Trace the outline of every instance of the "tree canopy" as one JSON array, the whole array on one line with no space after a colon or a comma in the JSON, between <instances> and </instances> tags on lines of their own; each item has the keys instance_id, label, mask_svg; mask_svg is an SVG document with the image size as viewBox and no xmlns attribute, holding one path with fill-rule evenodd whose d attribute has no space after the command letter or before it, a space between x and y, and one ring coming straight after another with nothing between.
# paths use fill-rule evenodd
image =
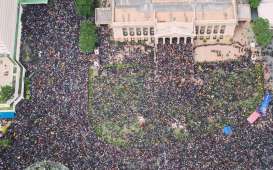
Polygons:
<instances>
[{"instance_id":1,"label":"tree canopy","mask_svg":"<svg viewBox=\"0 0 273 170\"><path fill-rule=\"evenodd\" d=\"M86 53L93 51L95 47L97 41L96 26L92 23L89 21L83 21L80 26L80 36L79 45L81 52L88 52Z\"/></svg>"},{"instance_id":2,"label":"tree canopy","mask_svg":"<svg viewBox=\"0 0 273 170\"><path fill-rule=\"evenodd\" d=\"M93 16L94 12L94 4L93 0L75 0L75 2L78 14L82 16L89 17L89 16Z\"/></svg>"},{"instance_id":3,"label":"tree canopy","mask_svg":"<svg viewBox=\"0 0 273 170\"><path fill-rule=\"evenodd\" d=\"M14 92L14 88L8 85L4 86L2 86L0 90L0 102L5 102L9 99L10 99Z\"/></svg>"},{"instance_id":4,"label":"tree canopy","mask_svg":"<svg viewBox=\"0 0 273 170\"><path fill-rule=\"evenodd\" d=\"M249 0L249 5L250 3L251 8L257 8L259 5L261 1L262 0Z\"/></svg>"},{"instance_id":5,"label":"tree canopy","mask_svg":"<svg viewBox=\"0 0 273 170\"><path fill-rule=\"evenodd\" d=\"M263 47L265 47L269 44L271 43L273 34L270 29L270 25L268 20L260 17L253 22L252 27L255 34L256 39L257 43Z\"/></svg>"}]
</instances>

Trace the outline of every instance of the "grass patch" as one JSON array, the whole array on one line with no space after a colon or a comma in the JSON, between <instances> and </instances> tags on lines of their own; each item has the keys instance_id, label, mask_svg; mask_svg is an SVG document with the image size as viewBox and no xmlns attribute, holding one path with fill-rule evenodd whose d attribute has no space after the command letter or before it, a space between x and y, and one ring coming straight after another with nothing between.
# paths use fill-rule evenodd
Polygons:
<instances>
[{"instance_id":1,"label":"grass patch","mask_svg":"<svg viewBox=\"0 0 273 170\"><path fill-rule=\"evenodd\" d=\"M13 142L9 139L1 139L0 142L0 148L2 149L6 149L11 147L12 143Z\"/></svg>"},{"instance_id":2,"label":"grass patch","mask_svg":"<svg viewBox=\"0 0 273 170\"><path fill-rule=\"evenodd\" d=\"M2 86L0 89L0 103L4 103L12 97L14 93L14 89L15 90L12 86L6 85L7 86Z\"/></svg>"},{"instance_id":3,"label":"grass patch","mask_svg":"<svg viewBox=\"0 0 273 170\"><path fill-rule=\"evenodd\" d=\"M89 106L92 107L92 112L90 108L89 110L90 114L89 115L93 126L98 136L108 143L121 147L126 147L130 146L131 141L130 139L135 137L137 138L143 135L142 133L135 115L138 111L140 98L141 98L143 89L143 74L135 74L125 73L121 75L117 76L110 77L106 76L102 76L94 78L92 70L90 68L89 75ZM120 70L132 68L136 65L132 64L109 64L104 67L110 70L115 69Z\"/></svg>"},{"instance_id":4,"label":"grass patch","mask_svg":"<svg viewBox=\"0 0 273 170\"><path fill-rule=\"evenodd\" d=\"M25 78L25 82L24 80L25 84L24 86L25 90L25 99L30 100L31 100L31 82L29 78Z\"/></svg>"},{"instance_id":5,"label":"grass patch","mask_svg":"<svg viewBox=\"0 0 273 170\"><path fill-rule=\"evenodd\" d=\"M101 123L95 127L95 131L97 135L107 142L116 146L123 147L127 147L130 142L130 136L135 135L141 133L142 130L140 128L137 122L134 122L130 124L119 125L116 123L109 121Z\"/></svg>"},{"instance_id":6,"label":"grass patch","mask_svg":"<svg viewBox=\"0 0 273 170\"><path fill-rule=\"evenodd\" d=\"M191 134L204 133L212 133L216 130L223 127L226 124L235 124L243 118L253 112L259 104L264 94L263 66L262 64L258 64L254 65L250 65L239 69L237 68L227 71L218 66L218 68L213 70L211 73L207 72L207 74L199 65L200 75L206 76L206 79L211 80L201 89L200 93L206 95L198 95L195 97L199 97L201 102L197 107L198 109L187 115L187 128L192 129ZM202 111L208 115L206 116L212 117L213 121L209 121L195 112L200 112ZM206 65L201 66L206 68Z\"/></svg>"},{"instance_id":7,"label":"grass patch","mask_svg":"<svg viewBox=\"0 0 273 170\"><path fill-rule=\"evenodd\" d=\"M135 63L130 64L126 63L128 64L120 63L117 63L113 64L109 64L105 65L105 67L103 68L108 69L114 69L118 71L126 69L134 68L138 65Z\"/></svg>"},{"instance_id":8,"label":"grass patch","mask_svg":"<svg viewBox=\"0 0 273 170\"><path fill-rule=\"evenodd\" d=\"M93 92L94 94L93 90L94 92L93 87L93 83L95 76L94 77L94 72L93 68L90 67L88 73L89 76L87 77L89 77L88 82L88 108L89 112L92 112L93 110L92 104L93 100Z\"/></svg>"},{"instance_id":9,"label":"grass patch","mask_svg":"<svg viewBox=\"0 0 273 170\"><path fill-rule=\"evenodd\" d=\"M256 109L262 100L263 99L264 91L264 78L263 65L261 64L256 64L255 67L254 71L252 71L256 78L256 89L257 90L253 91L253 95L246 99L241 101L238 103L238 107L242 108L243 112L244 117L245 116L249 115L249 113L251 113L256 110Z\"/></svg>"},{"instance_id":10,"label":"grass patch","mask_svg":"<svg viewBox=\"0 0 273 170\"><path fill-rule=\"evenodd\" d=\"M182 129L176 128L173 130L173 133L176 139L179 140L184 140L188 138L189 137L189 133Z\"/></svg>"},{"instance_id":11,"label":"grass patch","mask_svg":"<svg viewBox=\"0 0 273 170\"><path fill-rule=\"evenodd\" d=\"M153 60L147 57L136 60L133 57L129 59L124 58L123 63L110 64L104 65L104 73L92 80L92 100L90 100L93 110L90 114L91 123L97 134L100 138L108 143L121 147L148 147L158 144L173 141L182 142L186 140L192 140L198 136L211 134L217 132L227 124L232 125L236 124L245 117L241 115L248 114L257 104L263 95L263 72L262 65L254 65L250 63L241 63L240 61L220 64L205 64L195 67L195 75L194 79L202 81L202 84L195 84L192 78L181 82L181 79L188 76L186 71L181 74L183 68L172 69L173 65L160 67L167 70L160 70L155 74L153 66ZM145 124L141 128L136 122L138 116L142 116L145 120ZM171 129L173 123L183 124L185 129ZM174 64L180 61L176 60Z\"/></svg>"},{"instance_id":12,"label":"grass patch","mask_svg":"<svg viewBox=\"0 0 273 170\"><path fill-rule=\"evenodd\" d=\"M91 52L95 49L95 45L97 42L97 41L96 26L92 23L91 22L86 20L87 21L83 21L80 26L80 34L79 43L80 51L83 52L87 53Z\"/></svg>"},{"instance_id":13,"label":"grass patch","mask_svg":"<svg viewBox=\"0 0 273 170\"><path fill-rule=\"evenodd\" d=\"M212 82L208 86L206 91L212 96L213 103L213 107L224 108L222 107L233 109L240 107L243 112L248 114L248 112L252 111L256 108L263 96L264 92L263 70L263 66L260 64L255 65L255 66L248 68L244 70L233 72L227 75L215 75Z\"/></svg>"},{"instance_id":14,"label":"grass patch","mask_svg":"<svg viewBox=\"0 0 273 170\"><path fill-rule=\"evenodd\" d=\"M261 64L256 64L255 67L255 71L257 79L257 89L258 97L261 101L262 100L264 93L264 76L263 65Z\"/></svg>"}]
</instances>

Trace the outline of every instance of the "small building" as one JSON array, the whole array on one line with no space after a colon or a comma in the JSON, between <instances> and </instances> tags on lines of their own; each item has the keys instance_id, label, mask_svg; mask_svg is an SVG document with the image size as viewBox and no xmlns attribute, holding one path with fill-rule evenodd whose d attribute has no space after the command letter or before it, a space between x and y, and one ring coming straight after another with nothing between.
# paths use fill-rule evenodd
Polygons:
<instances>
[{"instance_id":1,"label":"small building","mask_svg":"<svg viewBox=\"0 0 273 170\"><path fill-rule=\"evenodd\" d=\"M8 113L10 116L10 113L15 112L15 107L18 102L24 97L24 81L25 69L19 60L20 49L21 27L21 23L22 5L31 4L41 4L47 3L47 0L0 0L0 88L4 86L12 86L14 92L11 98L5 101L0 101L0 118L3 118L3 114Z\"/></svg>"},{"instance_id":2,"label":"small building","mask_svg":"<svg viewBox=\"0 0 273 170\"><path fill-rule=\"evenodd\" d=\"M272 31L273 29L273 0L262 0L259 6L258 7L258 16L263 18L268 19L269 22L271 26Z\"/></svg>"},{"instance_id":3,"label":"small building","mask_svg":"<svg viewBox=\"0 0 273 170\"><path fill-rule=\"evenodd\" d=\"M240 5L238 7L236 0L112 0L111 7L107 8L97 8L95 11L95 19L96 25L109 25L113 31L113 35L112 39L116 41L143 41L156 44L160 42L164 43L167 41L171 43L179 43L194 42L194 40L214 40L216 42L222 39L231 40L233 37L235 29L239 21L250 21L251 17L250 12L250 8L248 4Z\"/></svg>"}]
</instances>

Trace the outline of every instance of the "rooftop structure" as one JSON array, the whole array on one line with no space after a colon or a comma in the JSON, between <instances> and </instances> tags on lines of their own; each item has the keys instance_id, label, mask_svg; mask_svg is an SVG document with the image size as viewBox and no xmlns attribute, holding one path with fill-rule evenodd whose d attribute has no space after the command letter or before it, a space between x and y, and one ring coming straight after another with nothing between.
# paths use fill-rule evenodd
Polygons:
<instances>
[{"instance_id":1,"label":"rooftop structure","mask_svg":"<svg viewBox=\"0 0 273 170\"><path fill-rule=\"evenodd\" d=\"M239 20L242 21L250 20L250 9L248 5L238 7L236 1L237 0L137 0L139 1L131 0L112 0L111 8L96 8L96 24L99 25L108 24L113 30L113 39L119 41L135 41L144 40L157 43L160 39L164 42L168 38L172 43L172 39L175 38L177 43L180 40L186 41L188 38L192 43L194 39L202 39L206 38L217 39L232 38L236 26Z\"/></svg>"},{"instance_id":2,"label":"rooftop structure","mask_svg":"<svg viewBox=\"0 0 273 170\"><path fill-rule=\"evenodd\" d=\"M251 9L249 4L238 4L237 14L238 16L238 21L251 21Z\"/></svg>"},{"instance_id":3,"label":"rooftop structure","mask_svg":"<svg viewBox=\"0 0 273 170\"><path fill-rule=\"evenodd\" d=\"M273 0L262 0L258 8L258 13L259 17L265 18L268 19L272 29L273 29L273 11L272 13L273 7Z\"/></svg>"}]
</instances>

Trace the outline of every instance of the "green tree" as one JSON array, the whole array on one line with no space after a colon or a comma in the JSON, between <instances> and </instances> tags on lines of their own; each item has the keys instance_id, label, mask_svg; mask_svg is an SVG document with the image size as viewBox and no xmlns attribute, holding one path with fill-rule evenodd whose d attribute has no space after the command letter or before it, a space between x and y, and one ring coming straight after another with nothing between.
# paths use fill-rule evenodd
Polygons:
<instances>
[{"instance_id":1,"label":"green tree","mask_svg":"<svg viewBox=\"0 0 273 170\"><path fill-rule=\"evenodd\" d=\"M255 34L256 39L257 43L263 47L265 47L269 44L271 43L273 34L272 33L270 29L270 25L268 20L260 17L253 22L252 27Z\"/></svg>"},{"instance_id":2,"label":"green tree","mask_svg":"<svg viewBox=\"0 0 273 170\"><path fill-rule=\"evenodd\" d=\"M89 21L83 21L80 26L80 38L79 43L80 51L83 52L87 52L85 53L92 52L94 49L97 41L96 26Z\"/></svg>"},{"instance_id":3,"label":"green tree","mask_svg":"<svg viewBox=\"0 0 273 170\"><path fill-rule=\"evenodd\" d=\"M4 86L2 86L0 90L0 100L1 102L5 102L9 99L10 99L14 92L14 88L8 85Z\"/></svg>"},{"instance_id":4,"label":"green tree","mask_svg":"<svg viewBox=\"0 0 273 170\"><path fill-rule=\"evenodd\" d=\"M251 8L257 8L259 5L261 1L262 0L249 0L249 5L250 3Z\"/></svg>"},{"instance_id":5,"label":"green tree","mask_svg":"<svg viewBox=\"0 0 273 170\"><path fill-rule=\"evenodd\" d=\"M94 11L95 7L94 4L94 0L75 0L75 4L77 9L77 11L79 15L87 17L92 16L94 15Z\"/></svg>"}]
</instances>

